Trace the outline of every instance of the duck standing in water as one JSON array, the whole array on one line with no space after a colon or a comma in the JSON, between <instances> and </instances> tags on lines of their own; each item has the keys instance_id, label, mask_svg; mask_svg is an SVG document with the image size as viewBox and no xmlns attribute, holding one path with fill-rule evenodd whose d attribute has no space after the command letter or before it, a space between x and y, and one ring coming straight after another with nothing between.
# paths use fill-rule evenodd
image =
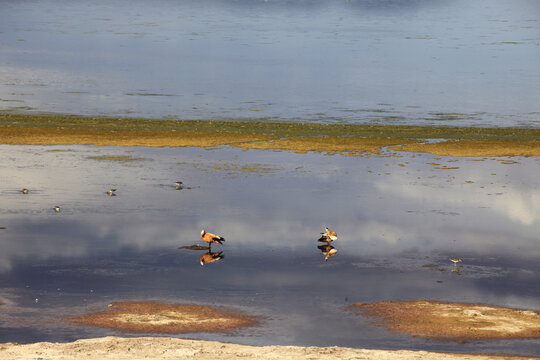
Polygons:
<instances>
[{"instance_id":1,"label":"duck standing in water","mask_svg":"<svg viewBox=\"0 0 540 360\"><path fill-rule=\"evenodd\" d=\"M320 239L317 240L319 241L328 243L338 239L336 232L332 231L327 227L325 229L325 233L321 233L322 235Z\"/></svg>"},{"instance_id":2,"label":"duck standing in water","mask_svg":"<svg viewBox=\"0 0 540 360\"><path fill-rule=\"evenodd\" d=\"M203 228L200 235L201 239L211 245L213 243L222 244L223 240L224 241L226 240L222 237L221 236L210 233L207 233Z\"/></svg>"}]
</instances>

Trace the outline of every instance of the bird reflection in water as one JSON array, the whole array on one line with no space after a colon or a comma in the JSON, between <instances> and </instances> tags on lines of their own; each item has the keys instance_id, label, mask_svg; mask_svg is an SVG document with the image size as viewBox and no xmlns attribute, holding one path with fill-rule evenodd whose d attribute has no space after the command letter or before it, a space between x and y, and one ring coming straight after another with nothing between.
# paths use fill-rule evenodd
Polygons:
<instances>
[{"instance_id":1,"label":"bird reflection in water","mask_svg":"<svg viewBox=\"0 0 540 360\"><path fill-rule=\"evenodd\" d=\"M203 254L200 258L200 262L201 266L204 266L205 263L210 263L215 262L224 258L224 255L221 254L224 252L212 252L208 251L207 253Z\"/></svg>"},{"instance_id":2,"label":"bird reflection in water","mask_svg":"<svg viewBox=\"0 0 540 360\"><path fill-rule=\"evenodd\" d=\"M323 255L325 255L325 259L324 260L326 261L331 257L336 255L337 254L337 250L334 246L327 244L323 244L325 245L320 245L319 244L318 249L320 249Z\"/></svg>"},{"instance_id":3,"label":"bird reflection in water","mask_svg":"<svg viewBox=\"0 0 540 360\"><path fill-rule=\"evenodd\" d=\"M223 251L217 252L211 252L210 246L190 245L192 246L182 246L177 249L195 250L198 251L203 250L207 250L207 252L201 256L200 255L199 261L202 266L206 263L210 263L215 262L224 258Z\"/></svg>"}]
</instances>

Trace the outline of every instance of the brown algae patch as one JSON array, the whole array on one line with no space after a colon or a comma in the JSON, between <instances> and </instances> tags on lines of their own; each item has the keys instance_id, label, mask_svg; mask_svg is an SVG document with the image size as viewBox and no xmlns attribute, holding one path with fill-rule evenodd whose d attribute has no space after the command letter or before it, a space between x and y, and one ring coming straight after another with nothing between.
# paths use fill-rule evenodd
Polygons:
<instances>
[{"instance_id":1,"label":"brown algae patch","mask_svg":"<svg viewBox=\"0 0 540 360\"><path fill-rule=\"evenodd\" d=\"M450 170L459 169L459 167L455 167L443 166L438 166L433 168L435 169Z\"/></svg>"},{"instance_id":2,"label":"brown algae patch","mask_svg":"<svg viewBox=\"0 0 540 360\"><path fill-rule=\"evenodd\" d=\"M259 322L255 317L222 309L217 309L209 306L195 305L184 305L166 304L151 302L116 302L109 305L109 310L93 314L66 318L67 321L86 325L111 328L128 332L163 333L221 332L254 325Z\"/></svg>"},{"instance_id":3,"label":"brown algae patch","mask_svg":"<svg viewBox=\"0 0 540 360\"><path fill-rule=\"evenodd\" d=\"M48 128L14 127L0 127L0 142L4 144L62 145L69 144L84 144L100 146L136 146L159 147L169 146L178 147L209 147L223 145L228 145L240 142L261 141L273 138L272 136L254 135L246 134L238 135L223 133L203 133L188 131L136 130L112 130Z\"/></svg>"},{"instance_id":4,"label":"brown algae patch","mask_svg":"<svg viewBox=\"0 0 540 360\"><path fill-rule=\"evenodd\" d=\"M355 155L361 155L362 153L381 154L384 147L399 145L416 142L415 140L399 139L374 138L352 137L319 136L312 136L308 137L294 137L286 138L270 141L235 145L247 149L274 149L305 153L309 151L314 152L320 152L330 154Z\"/></svg>"},{"instance_id":5,"label":"brown algae patch","mask_svg":"<svg viewBox=\"0 0 540 360\"><path fill-rule=\"evenodd\" d=\"M495 156L499 157L506 156L540 156L540 141L516 141L494 140L454 140L435 143L409 144L394 148L394 150L412 152L419 152L428 153L445 156L474 157Z\"/></svg>"},{"instance_id":6,"label":"brown algae patch","mask_svg":"<svg viewBox=\"0 0 540 360\"><path fill-rule=\"evenodd\" d=\"M375 325L383 326L393 331L426 338L435 338L445 340L496 339L540 338L540 313L536 312L480 304L462 303L456 303L422 300L415 300L411 301L395 301L368 303L353 303L353 309L359 309L363 315L380 319Z\"/></svg>"}]
</instances>

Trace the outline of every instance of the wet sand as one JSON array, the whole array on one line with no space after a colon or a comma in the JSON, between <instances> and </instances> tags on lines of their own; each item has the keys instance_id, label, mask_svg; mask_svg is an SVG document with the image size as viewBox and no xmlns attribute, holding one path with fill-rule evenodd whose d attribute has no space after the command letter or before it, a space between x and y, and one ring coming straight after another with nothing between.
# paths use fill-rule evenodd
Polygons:
<instances>
[{"instance_id":1,"label":"wet sand","mask_svg":"<svg viewBox=\"0 0 540 360\"><path fill-rule=\"evenodd\" d=\"M128 360L151 359L196 359L200 360L223 359L316 359L397 360L415 360L419 359L428 360L464 359L477 360L514 359L539 359L534 357L494 355L451 354L420 351L398 351L355 349L338 347L256 346L240 345L209 341L204 341L162 337L147 337L131 338L106 337L102 338L78 340L71 343L39 343L24 345L10 343L6 344L0 344L0 358L13 360L30 359L42 359L57 360L78 359L99 360L103 359Z\"/></svg>"}]
</instances>

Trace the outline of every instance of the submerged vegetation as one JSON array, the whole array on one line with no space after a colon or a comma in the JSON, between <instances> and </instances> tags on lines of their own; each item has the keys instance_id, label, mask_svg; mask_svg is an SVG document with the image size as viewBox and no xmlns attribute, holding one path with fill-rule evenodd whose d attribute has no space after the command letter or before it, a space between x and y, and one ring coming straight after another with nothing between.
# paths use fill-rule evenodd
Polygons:
<instances>
[{"instance_id":1,"label":"submerged vegetation","mask_svg":"<svg viewBox=\"0 0 540 360\"><path fill-rule=\"evenodd\" d=\"M87 158L91 159L96 160L115 161L120 162L143 161L149 161L153 159L145 158L135 158L131 156L118 156L108 155L104 155L102 156L90 156Z\"/></svg>"},{"instance_id":2,"label":"submerged vegetation","mask_svg":"<svg viewBox=\"0 0 540 360\"><path fill-rule=\"evenodd\" d=\"M0 114L0 144L81 144L135 146L185 146L208 147L224 145L236 146L248 149L277 149L301 152L310 151L356 155L367 153L380 153L385 147L394 146L393 150L416 152L427 152L440 155L459 156L540 156L540 129L504 128L466 128L454 127L328 124L289 122L172 120L160 120L96 117L85 117L69 115L42 115Z\"/></svg>"}]
</instances>

